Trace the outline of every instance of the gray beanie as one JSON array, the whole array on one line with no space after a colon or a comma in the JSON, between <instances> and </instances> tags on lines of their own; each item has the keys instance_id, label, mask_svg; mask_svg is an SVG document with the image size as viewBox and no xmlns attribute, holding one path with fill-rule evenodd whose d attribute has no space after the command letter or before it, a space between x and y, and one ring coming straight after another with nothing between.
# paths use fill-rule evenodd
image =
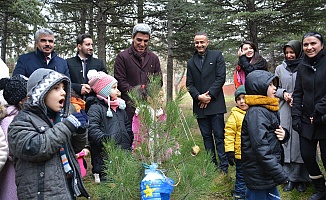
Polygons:
<instances>
[{"instance_id":1,"label":"gray beanie","mask_svg":"<svg viewBox=\"0 0 326 200\"><path fill-rule=\"evenodd\" d=\"M65 117L68 115L70 102L70 79L66 76L62 74L52 70L43 68L39 68L32 73L28 80L27 85L27 90L28 102L32 104L33 105L38 105L43 109L46 114L47 110L45 103L45 97L50 90L55 86L61 82L63 82L66 93L64 105L63 110L63 116Z\"/></svg>"},{"instance_id":2,"label":"gray beanie","mask_svg":"<svg viewBox=\"0 0 326 200\"><path fill-rule=\"evenodd\" d=\"M135 36L136 33L139 32L151 35L151 29L147 24L143 23L138 23L140 24L135 25L133 29L132 35Z\"/></svg>"}]
</instances>

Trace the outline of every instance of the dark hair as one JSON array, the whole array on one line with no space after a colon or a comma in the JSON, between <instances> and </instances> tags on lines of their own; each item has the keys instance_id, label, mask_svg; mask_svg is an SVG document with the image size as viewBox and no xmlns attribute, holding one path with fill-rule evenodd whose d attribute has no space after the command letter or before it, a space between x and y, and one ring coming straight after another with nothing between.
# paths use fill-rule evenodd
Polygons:
<instances>
[{"instance_id":1,"label":"dark hair","mask_svg":"<svg viewBox=\"0 0 326 200\"><path fill-rule=\"evenodd\" d=\"M310 32L309 32L305 34L304 35L302 38L302 42L303 44L303 40L308 37L315 37L320 40L320 41L323 46L324 42L323 37L320 33L316 32L312 32L314 31Z\"/></svg>"},{"instance_id":2,"label":"dark hair","mask_svg":"<svg viewBox=\"0 0 326 200\"><path fill-rule=\"evenodd\" d=\"M263 60L265 59L259 54L257 47L252 41L246 40L242 42L239 47L240 48L242 49L243 45L248 44L252 47L254 51L253 62L251 64L253 65L262 61Z\"/></svg>"},{"instance_id":3,"label":"dark hair","mask_svg":"<svg viewBox=\"0 0 326 200\"><path fill-rule=\"evenodd\" d=\"M77 45L80 44L82 44L84 39L87 38L93 39L92 38L90 34L79 34L77 37L76 42L77 40Z\"/></svg>"},{"instance_id":4,"label":"dark hair","mask_svg":"<svg viewBox=\"0 0 326 200\"><path fill-rule=\"evenodd\" d=\"M137 97L139 97L143 100L147 101L148 93L148 91L146 85L136 85L134 88L137 92L139 96Z\"/></svg>"}]
</instances>

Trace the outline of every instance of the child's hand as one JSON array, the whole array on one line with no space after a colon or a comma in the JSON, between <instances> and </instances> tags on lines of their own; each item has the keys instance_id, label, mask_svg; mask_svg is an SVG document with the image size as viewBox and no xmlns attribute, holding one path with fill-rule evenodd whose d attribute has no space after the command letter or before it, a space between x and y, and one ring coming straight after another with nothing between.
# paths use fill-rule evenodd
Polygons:
<instances>
[{"instance_id":1,"label":"child's hand","mask_svg":"<svg viewBox=\"0 0 326 200\"><path fill-rule=\"evenodd\" d=\"M274 133L275 133L277 138L278 138L279 141L282 141L284 139L285 135L285 131L279 124L279 128L274 131Z\"/></svg>"},{"instance_id":2,"label":"child's hand","mask_svg":"<svg viewBox=\"0 0 326 200\"><path fill-rule=\"evenodd\" d=\"M87 148L84 148L82 151L84 152L85 156L86 158L90 152Z\"/></svg>"}]
</instances>

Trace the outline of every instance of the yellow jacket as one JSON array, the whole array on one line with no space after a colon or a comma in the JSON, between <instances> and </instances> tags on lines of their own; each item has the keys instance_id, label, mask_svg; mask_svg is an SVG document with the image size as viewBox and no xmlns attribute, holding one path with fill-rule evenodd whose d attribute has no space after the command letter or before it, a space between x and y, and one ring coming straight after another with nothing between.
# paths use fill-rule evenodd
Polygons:
<instances>
[{"instance_id":1,"label":"yellow jacket","mask_svg":"<svg viewBox=\"0 0 326 200\"><path fill-rule=\"evenodd\" d=\"M233 151L235 154L235 158L237 159L241 159L241 132L242 124L246 111L243 110L235 106L231 110L230 115L226 123L225 128L225 137L224 141L225 145L225 152L228 152Z\"/></svg>"}]
</instances>

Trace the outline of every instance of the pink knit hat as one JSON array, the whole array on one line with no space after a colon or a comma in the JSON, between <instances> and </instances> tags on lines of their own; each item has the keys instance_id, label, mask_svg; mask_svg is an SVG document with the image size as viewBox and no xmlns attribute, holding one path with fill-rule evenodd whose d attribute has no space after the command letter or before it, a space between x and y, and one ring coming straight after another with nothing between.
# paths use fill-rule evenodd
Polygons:
<instances>
[{"instance_id":1,"label":"pink knit hat","mask_svg":"<svg viewBox=\"0 0 326 200\"><path fill-rule=\"evenodd\" d=\"M97 72L96 70L89 70L87 76L89 80L89 82L88 82L90 86L96 94L109 99L111 89L114 84L117 83L117 80L113 77L101 71Z\"/></svg>"}]
</instances>

